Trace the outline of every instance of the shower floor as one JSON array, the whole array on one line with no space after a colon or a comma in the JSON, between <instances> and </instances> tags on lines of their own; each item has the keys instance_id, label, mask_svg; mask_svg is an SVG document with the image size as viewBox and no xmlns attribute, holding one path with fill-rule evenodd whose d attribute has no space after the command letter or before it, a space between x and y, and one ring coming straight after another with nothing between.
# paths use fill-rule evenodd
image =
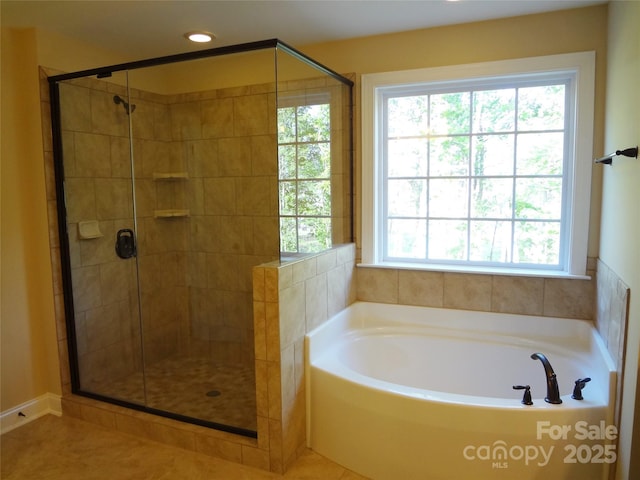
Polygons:
<instances>
[{"instance_id":1,"label":"shower floor","mask_svg":"<svg viewBox=\"0 0 640 480\"><path fill-rule=\"evenodd\" d=\"M98 389L94 388L90 391L109 397L147 406L152 408L220 424L256 431L256 410L255 377L253 369L242 367L215 365L206 358L178 357L167 359L152 365L145 367L146 383L146 403L142 372L111 382Z\"/></svg>"}]
</instances>

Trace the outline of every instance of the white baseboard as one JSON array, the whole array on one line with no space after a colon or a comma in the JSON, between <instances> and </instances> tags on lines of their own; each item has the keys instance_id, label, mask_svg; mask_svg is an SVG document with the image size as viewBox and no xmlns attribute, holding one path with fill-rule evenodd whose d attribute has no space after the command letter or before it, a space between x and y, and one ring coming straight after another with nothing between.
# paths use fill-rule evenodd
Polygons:
<instances>
[{"instance_id":1,"label":"white baseboard","mask_svg":"<svg viewBox=\"0 0 640 480\"><path fill-rule=\"evenodd\" d=\"M47 414L62 415L61 400L61 396L51 393L47 393L8 410L0 413L0 434L6 433Z\"/></svg>"}]
</instances>

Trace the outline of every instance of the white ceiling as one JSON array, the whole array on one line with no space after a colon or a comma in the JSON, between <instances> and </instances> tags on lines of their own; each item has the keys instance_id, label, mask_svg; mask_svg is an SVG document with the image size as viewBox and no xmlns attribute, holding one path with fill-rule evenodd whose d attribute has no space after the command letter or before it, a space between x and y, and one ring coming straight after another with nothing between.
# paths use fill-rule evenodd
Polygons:
<instances>
[{"instance_id":1,"label":"white ceiling","mask_svg":"<svg viewBox=\"0 0 640 480\"><path fill-rule=\"evenodd\" d=\"M185 52L192 50L276 38L296 47L314 43L386 33L587 6L606 2L602 0L340 0L145 0L134 1L112 0L39 1L25 0L1 0L1 25L15 27L35 27L52 30L119 53L128 61ZM193 45L182 37L185 32L200 29L213 32L218 39L204 47Z\"/></svg>"}]
</instances>

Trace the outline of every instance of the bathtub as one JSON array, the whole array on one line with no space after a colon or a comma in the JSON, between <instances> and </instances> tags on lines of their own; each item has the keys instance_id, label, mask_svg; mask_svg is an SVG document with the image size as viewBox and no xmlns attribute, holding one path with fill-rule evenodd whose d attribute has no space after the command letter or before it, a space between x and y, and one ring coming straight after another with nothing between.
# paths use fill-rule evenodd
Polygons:
<instances>
[{"instance_id":1,"label":"bathtub","mask_svg":"<svg viewBox=\"0 0 640 480\"><path fill-rule=\"evenodd\" d=\"M589 321L357 302L305 336L308 447L357 473L373 479L516 479L561 478L604 479L616 457L616 430L613 421L615 367L600 337ZM547 392L545 372L541 361L529 358L534 351L546 354L557 376L562 404L551 404L544 401ZM583 391L583 401L571 398L576 379L590 377ZM522 405L523 390L514 390L512 385L530 385L533 405Z\"/></svg>"}]
</instances>

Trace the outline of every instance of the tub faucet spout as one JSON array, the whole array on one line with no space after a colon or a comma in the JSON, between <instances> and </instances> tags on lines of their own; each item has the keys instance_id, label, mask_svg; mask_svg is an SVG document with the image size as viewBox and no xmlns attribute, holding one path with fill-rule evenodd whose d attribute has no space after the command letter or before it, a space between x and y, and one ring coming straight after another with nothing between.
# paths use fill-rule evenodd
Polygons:
<instances>
[{"instance_id":1,"label":"tub faucet spout","mask_svg":"<svg viewBox=\"0 0 640 480\"><path fill-rule=\"evenodd\" d=\"M556 375L550 363L544 354L540 353L533 353L530 358L532 359L541 361L545 370L547 389L547 396L545 397L545 401L552 404L561 404L562 402L560 395Z\"/></svg>"}]
</instances>

